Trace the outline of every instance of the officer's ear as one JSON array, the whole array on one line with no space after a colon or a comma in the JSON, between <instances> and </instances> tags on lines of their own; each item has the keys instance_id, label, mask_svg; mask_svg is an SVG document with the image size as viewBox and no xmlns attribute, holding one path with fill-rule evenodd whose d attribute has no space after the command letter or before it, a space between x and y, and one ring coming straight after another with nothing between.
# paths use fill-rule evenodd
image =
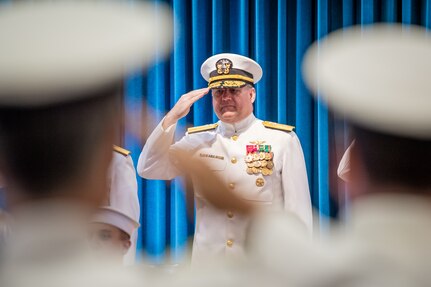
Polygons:
<instances>
[{"instance_id":1,"label":"officer's ear","mask_svg":"<svg viewBox=\"0 0 431 287\"><path fill-rule=\"evenodd\" d=\"M250 98L250 100L252 104L255 102L256 94L255 88L253 87L250 88L250 94L249 92Z\"/></svg>"}]
</instances>

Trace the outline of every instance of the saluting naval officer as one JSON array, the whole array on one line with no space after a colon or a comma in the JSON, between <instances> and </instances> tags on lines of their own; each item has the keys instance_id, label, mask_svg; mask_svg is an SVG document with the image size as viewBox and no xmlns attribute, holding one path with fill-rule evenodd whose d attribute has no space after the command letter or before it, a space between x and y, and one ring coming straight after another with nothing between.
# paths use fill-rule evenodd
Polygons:
<instances>
[{"instance_id":1,"label":"saluting naval officer","mask_svg":"<svg viewBox=\"0 0 431 287\"><path fill-rule=\"evenodd\" d=\"M138 174L144 178L169 180L182 174L182 168L176 164L169 152L173 150L184 150L190 152L192 156L205 162L213 172L223 180L227 186L243 199L261 206L282 210L287 210L296 215L311 232L312 226L312 211L305 162L300 142L292 126L263 121L256 118L253 112L253 106L256 96L255 86L262 77L262 70L259 64L249 58L240 55L224 53L210 57L201 65L201 72L209 87L192 91L182 96L151 134L144 147L138 162ZM192 263L200 262L204 259L209 260L215 257L241 257L244 253L244 246L249 218L228 210L223 211L215 208L199 195L199 187L195 185L196 213L196 225L192 258ZM211 91L214 111L219 119L218 123L189 128L185 136L179 141L174 143L174 135L178 120L186 116L195 102Z\"/></svg>"}]
</instances>

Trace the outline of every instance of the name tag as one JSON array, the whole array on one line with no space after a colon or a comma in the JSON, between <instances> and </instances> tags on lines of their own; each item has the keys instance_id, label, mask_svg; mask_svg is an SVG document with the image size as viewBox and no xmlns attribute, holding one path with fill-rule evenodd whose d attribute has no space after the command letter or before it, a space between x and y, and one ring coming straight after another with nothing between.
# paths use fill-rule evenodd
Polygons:
<instances>
[{"instance_id":1,"label":"name tag","mask_svg":"<svg viewBox=\"0 0 431 287\"><path fill-rule=\"evenodd\" d=\"M221 171L225 170L227 163L225 156L212 154L214 151L210 149L205 149L207 150L202 150L196 153L194 157L199 158L209 167L210 170L215 171Z\"/></svg>"},{"instance_id":2,"label":"name tag","mask_svg":"<svg viewBox=\"0 0 431 287\"><path fill-rule=\"evenodd\" d=\"M224 160L224 157L222 156L214 155L210 154L200 153L199 155L200 157L211 158L222 160Z\"/></svg>"}]
</instances>

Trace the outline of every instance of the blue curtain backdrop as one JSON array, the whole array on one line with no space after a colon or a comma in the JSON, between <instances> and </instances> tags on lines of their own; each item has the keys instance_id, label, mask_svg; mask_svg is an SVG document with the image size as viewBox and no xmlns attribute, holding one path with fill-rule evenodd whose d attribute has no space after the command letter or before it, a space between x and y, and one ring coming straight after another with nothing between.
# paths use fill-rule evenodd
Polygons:
<instances>
[{"instance_id":1,"label":"blue curtain backdrop","mask_svg":"<svg viewBox=\"0 0 431 287\"><path fill-rule=\"evenodd\" d=\"M144 74L138 73L130 76L125 83L125 100L126 114L128 109L140 110L145 100L156 112L153 116L155 121L161 120L166 111L170 109L181 95L193 89L205 87L206 83L200 75L200 65L208 57L216 53L231 52L251 57L261 64L265 75L257 86L257 100L255 104L255 112L258 118L296 126L296 131L301 141L306 161L312 201L320 216L314 221L322 230L326 229L328 224L327 216L335 215L336 209L330 198L330 190L340 188L335 173L337 163L345 149L350 144L346 127L342 119L334 119L320 102L314 101L305 87L301 75L301 61L306 48L314 41L323 37L330 31L357 24L368 24L376 22L398 22L431 26L431 0L416 1L410 0L355 1L351 0L299 0L295 1L279 0L173 0L166 2L172 7L175 17L174 31L178 35L170 59L159 62ZM142 218L138 248L146 253L155 264L183 262L188 236L193 236L194 222L186 218L186 201L179 180L168 182L153 180L139 180L139 193L141 200ZM179 132L178 137L183 136L186 124L197 125L212 123L217 120L212 111L211 99L208 95L196 103L187 117L181 123L183 127ZM126 125L125 146L132 151L136 163L143 144L130 135ZM337 202L345 200L341 196Z\"/></svg>"}]
</instances>

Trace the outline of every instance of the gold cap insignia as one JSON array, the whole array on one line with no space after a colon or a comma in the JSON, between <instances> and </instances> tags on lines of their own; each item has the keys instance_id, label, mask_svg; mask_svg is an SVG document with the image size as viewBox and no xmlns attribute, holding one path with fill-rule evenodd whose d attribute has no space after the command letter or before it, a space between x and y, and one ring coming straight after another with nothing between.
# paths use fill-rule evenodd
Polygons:
<instances>
[{"instance_id":1,"label":"gold cap insignia","mask_svg":"<svg viewBox=\"0 0 431 287\"><path fill-rule=\"evenodd\" d=\"M219 60L216 63L216 68L217 72L219 75L224 74L229 74L233 64L231 60L224 58Z\"/></svg>"}]
</instances>

